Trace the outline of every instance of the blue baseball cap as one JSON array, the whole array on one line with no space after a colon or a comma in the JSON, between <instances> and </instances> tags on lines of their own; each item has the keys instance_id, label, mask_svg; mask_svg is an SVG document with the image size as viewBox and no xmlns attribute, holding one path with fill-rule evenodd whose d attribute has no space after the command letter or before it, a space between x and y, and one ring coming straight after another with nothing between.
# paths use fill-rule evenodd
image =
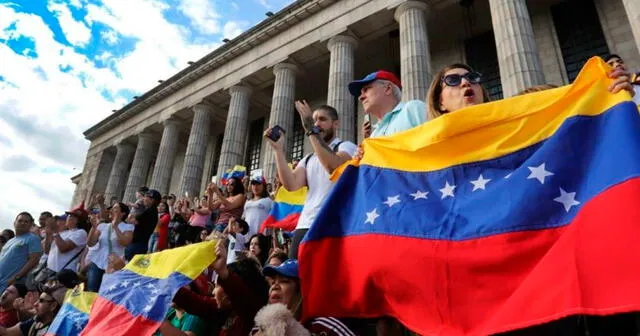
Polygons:
<instances>
[{"instance_id":1,"label":"blue baseball cap","mask_svg":"<svg viewBox=\"0 0 640 336\"><path fill-rule=\"evenodd\" d=\"M353 81L348 84L349 91L353 96L357 97L360 95L362 87L376 80L386 80L391 82L397 86L401 89L402 88L401 83L397 76L392 73L384 70L380 70L369 74L362 79Z\"/></svg>"},{"instance_id":2,"label":"blue baseball cap","mask_svg":"<svg viewBox=\"0 0 640 336\"><path fill-rule=\"evenodd\" d=\"M293 260L289 259L277 267L269 265L263 268L263 276L272 276L279 275L290 278L299 278L298 273L298 264L297 260Z\"/></svg>"}]
</instances>

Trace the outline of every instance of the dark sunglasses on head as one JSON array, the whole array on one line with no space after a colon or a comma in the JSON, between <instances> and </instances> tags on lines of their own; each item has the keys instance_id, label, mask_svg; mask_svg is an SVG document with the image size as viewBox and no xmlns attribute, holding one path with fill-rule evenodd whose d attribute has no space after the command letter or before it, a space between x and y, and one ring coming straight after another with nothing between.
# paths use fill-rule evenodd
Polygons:
<instances>
[{"instance_id":1,"label":"dark sunglasses on head","mask_svg":"<svg viewBox=\"0 0 640 336\"><path fill-rule=\"evenodd\" d=\"M479 84L482 79L482 75L477 72L473 71L467 73L463 75L457 74L452 74L444 76L442 80L447 86L454 87L459 86L462 82L463 77L472 84Z\"/></svg>"}]
</instances>

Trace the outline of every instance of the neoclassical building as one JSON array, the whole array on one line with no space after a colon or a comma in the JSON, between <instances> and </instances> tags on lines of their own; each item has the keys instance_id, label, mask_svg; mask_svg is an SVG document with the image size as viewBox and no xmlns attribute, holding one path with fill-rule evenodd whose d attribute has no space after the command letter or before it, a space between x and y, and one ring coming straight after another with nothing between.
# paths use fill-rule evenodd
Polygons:
<instances>
[{"instance_id":1,"label":"neoclassical building","mask_svg":"<svg viewBox=\"0 0 640 336\"><path fill-rule=\"evenodd\" d=\"M585 61L593 55L620 54L632 69L640 69L640 0L635 0L306 0L298 0L277 13L269 13L262 22L199 60L185 64L185 68L86 131L84 135L91 143L82 173L71 180L77 185L73 198L74 205L96 193L131 201L138 186L146 185L165 193L199 195L212 177L237 164L245 165L249 170L261 168L269 179L274 176L273 154L261 137L266 126L278 124L287 130L288 156L298 158L310 150L294 107L294 99L306 99L313 105L328 104L337 108L341 117L340 138L359 142L363 111L356 98L349 95L346 83L378 69L390 70L399 75L403 85L403 99L424 99L432 74L447 64L458 62L468 63L484 75L484 84L494 99L510 96L530 86L545 83L563 85L572 81Z\"/></svg>"}]
</instances>

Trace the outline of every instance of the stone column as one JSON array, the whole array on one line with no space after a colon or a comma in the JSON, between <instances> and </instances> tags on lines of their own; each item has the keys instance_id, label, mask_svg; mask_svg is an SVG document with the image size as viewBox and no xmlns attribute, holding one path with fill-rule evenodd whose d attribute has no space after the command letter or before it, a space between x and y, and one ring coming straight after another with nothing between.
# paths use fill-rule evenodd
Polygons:
<instances>
[{"instance_id":1,"label":"stone column","mask_svg":"<svg viewBox=\"0 0 640 336\"><path fill-rule=\"evenodd\" d=\"M130 144L121 142L116 145L116 155L112 166L105 193L105 200L108 204L113 196L119 200L122 200L123 193L126 182L128 169L133 157L135 147Z\"/></svg>"},{"instance_id":2,"label":"stone column","mask_svg":"<svg viewBox=\"0 0 640 336\"><path fill-rule=\"evenodd\" d=\"M637 0L622 0L625 9L627 14L632 31L637 49L640 53L640 2Z\"/></svg>"},{"instance_id":3,"label":"stone column","mask_svg":"<svg viewBox=\"0 0 640 336\"><path fill-rule=\"evenodd\" d=\"M293 131L293 117L299 117L294 115L295 85L295 80L297 69L296 65L285 63L279 63L274 66L275 79L269 123L270 126L279 125L285 130L287 139L291 139ZM267 144L267 150L266 154L264 171L265 177L272 179L276 176L275 157L271 146ZM285 151L289 151L288 140L285 144Z\"/></svg>"},{"instance_id":4,"label":"stone column","mask_svg":"<svg viewBox=\"0 0 640 336\"><path fill-rule=\"evenodd\" d=\"M357 45L357 41L353 37L339 35L331 38L328 42L327 46L330 52L330 59L328 89L327 104L335 108L338 112L340 119L340 125L337 136L344 140L355 142L355 129L354 124L356 120L354 110L354 97L348 92L348 83L352 81L354 77L354 51Z\"/></svg>"},{"instance_id":5,"label":"stone column","mask_svg":"<svg viewBox=\"0 0 640 336\"><path fill-rule=\"evenodd\" d=\"M221 177L226 170L234 166L242 163L244 155L245 145L247 135L247 128L249 109L249 99L252 92L250 87L238 85L230 88L229 92L231 96L230 104L226 122L218 167L217 176Z\"/></svg>"},{"instance_id":6,"label":"stone column","mask_svg":"<svg viewBox=\"0 0 640 336\"><path fill-rule=\"evenodd\" d=\"M510 97L529 87L546 83L536 44L530 17L525 0L489 0L501 78L504 97Z\"/></svg>"},{"instance_id":7,"label":"stone column","mask_svg":"<svg viewBox=\"0 0 640 336\"><path fill-rule=\"evenodd\" d=\"M123 198L124 203L132 203L136 200L135 196L137 189L144 185L147 176L153 153L154 142L152 134L146 133L142 133L138 135L138 142L129 174Z\"/></svg>"},{"instance_id":8,"label":"stone column","mask_svg":"<svg viewBox=\"0 0 640 336\"><path fill-rule=\"evenodd\" d=\"M164 128L154 169L150 186L150 188L158 190L163 195L168 193L171 176L180 133L179 126L179 121L172 119L168 119L163 122Z\"/></svg>"},{"instance_id":9,"label":"stone column","mask_svg":"<svg viewBox=\"0 0 640 336\"><path fill-rule=\"evenodd\" d=\"M193 107L194 113L194 117L188 141L184 162L180 187L180 195L184 195L187 191L190 197L200 195L200 187L206 150L207 142L211 129L211 122L213 111L213 107L207 104L199 103Z\"/></svg>"},{"instance_id":10,"label":"stone column","mask_svg":"<svg viewBox=\"0 0 640 336\"><path fill-rule=\"evenodd\" d=\"M425 14L427 6L424 2L414 1L408 1L401 4L396 10L394 16L399 25L400 37L400 49L401 77L403 96L403 101L414 100L425 100L431 76L430 71L430 55Z\"/></svg>"}]
</instances>

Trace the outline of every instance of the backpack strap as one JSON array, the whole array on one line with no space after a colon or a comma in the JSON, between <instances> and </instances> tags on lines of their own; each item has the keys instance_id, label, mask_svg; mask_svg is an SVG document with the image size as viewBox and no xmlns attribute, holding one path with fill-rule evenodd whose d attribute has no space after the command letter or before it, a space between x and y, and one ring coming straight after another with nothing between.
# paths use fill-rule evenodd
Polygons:
<instances>
[{"instance_id":1,"label":"backpack strap","mask_svg":"<svg viewBox=\"0 0 640 336\"><path fill-rule=\"evenodd\" d=\"M303 158L304 164L305 162L305 168L308 164L308 162L314 154L313 152ZM340 145L343 141L339 141L338 143L333 146L332 151L335 153L337 153Z\"/></svg>"}]
</instances>

